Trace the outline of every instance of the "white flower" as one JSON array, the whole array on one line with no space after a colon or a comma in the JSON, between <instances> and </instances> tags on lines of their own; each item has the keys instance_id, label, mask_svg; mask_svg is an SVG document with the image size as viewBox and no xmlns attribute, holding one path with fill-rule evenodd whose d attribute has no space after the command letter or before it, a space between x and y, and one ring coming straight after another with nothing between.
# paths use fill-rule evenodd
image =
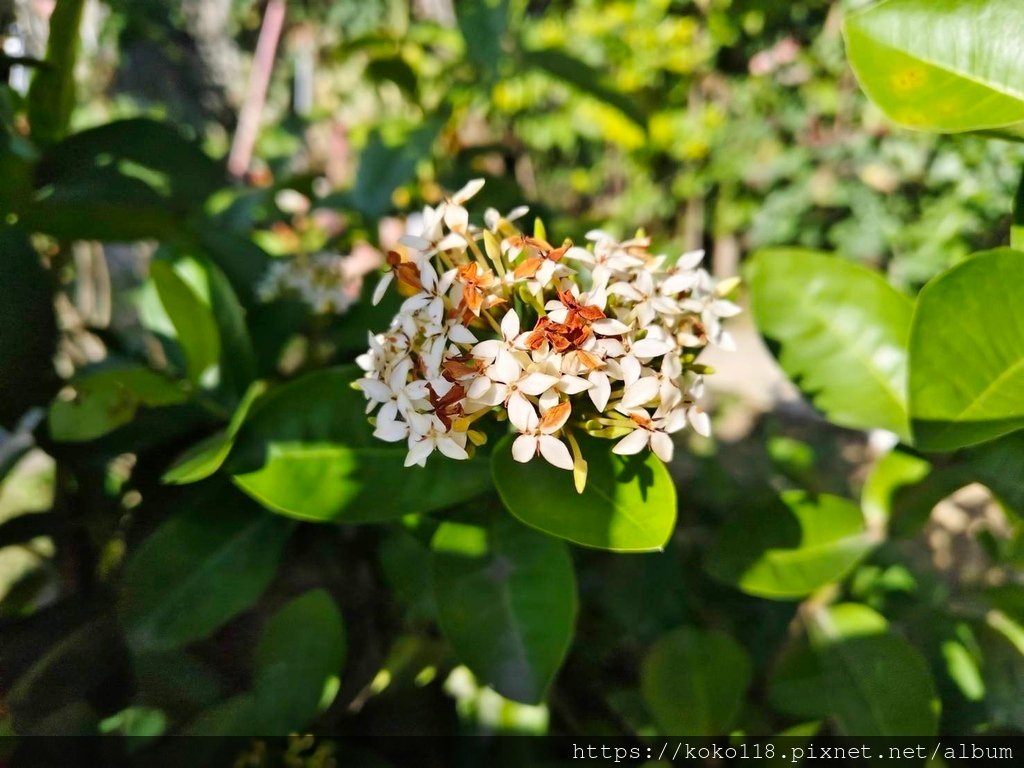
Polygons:
<instances>
[{"instance_id":1,"label":"white flower","mask_svg":"<svg viewBox=\"0 0 1024 768\"><path fill-rule=\"evenodd\" d=\"M414 465L425 467L427 459L436 449L449 458L460 460L468 459L468 454L465 448L467 436L464 432L448 432L441 421L435 416L429 416L429 425L427 431L422 434L410 433L408 441L408 453L404 463L406 467Z\"/></svg>"},{"instance_id":2,"label":"white flower","mask_svg":"<svg viewBox=\"0 0 1024 768\"><path fill-rule=\"evenodd\" d=\"M648 447L663 461L670 462L674 451L673 443L669 435L685 427L685 419L681 411L674 411L664 418L652 419L646 411L634 410L628 414L635 429L615 445L613 452L620 455L633 455Z\"/></svg>"},{"instance_id":3,"label":"white flower","mask_svg":"<svg viewBox=\"0 0 1024 768\"><path fill-rule=\"evenodd\" d=\"M572 457L565 444L553 435L563 428L571 413L571 404L567 401L550 408L540 419L532 405L520 406L509 411L510 420L520 433L513 443L512 448L513 458L520 463L527 463L538 454L555 467L571 471L574 465Z\"/></svg>"},{"instance_id":4,"label":"white flower","mask_svg":"<svg viewBox=\"0 0 1024 768\"><path fill-rule=\"evenodd\" d=\"M440 325L444 318L446 307L446 295L455 277L455 270L449 270L439 277L433 266L428 262L423 262L420 268L420 281L422 288L420 292L406 299L402 306L401 311L407 314L411 314L423 309L433 323Z\"/></svg>"}]
</instances>

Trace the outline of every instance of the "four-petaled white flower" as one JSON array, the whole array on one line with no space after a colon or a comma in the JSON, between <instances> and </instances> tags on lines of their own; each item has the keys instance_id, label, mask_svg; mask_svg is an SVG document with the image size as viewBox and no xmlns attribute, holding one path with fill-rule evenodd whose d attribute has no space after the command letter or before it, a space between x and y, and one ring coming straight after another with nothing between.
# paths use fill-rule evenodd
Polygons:
<instances>
[{"instance_id":1,"label":"four-petaled white flower","mask_svg":"<svg viewBox=\"0 0 1024 768\"><path fill-rule=\"evenodd\" d=\"M567 401L548 409L540 418L530 403L519 402L509 409L509 420L520 433L513 443L512 448L513 459L524 464L539 455L555 467L572 471L574 463L566 444L554 436L563 428L571 413L571 404Z\"/></svg>"}]
</instances>

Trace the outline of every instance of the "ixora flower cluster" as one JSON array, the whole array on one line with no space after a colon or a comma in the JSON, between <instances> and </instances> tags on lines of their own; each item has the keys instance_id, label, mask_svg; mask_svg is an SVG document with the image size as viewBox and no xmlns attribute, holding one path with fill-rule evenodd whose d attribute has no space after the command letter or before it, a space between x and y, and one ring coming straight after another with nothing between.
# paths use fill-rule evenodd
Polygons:
<instances>
[{"instance_id":1,"label":"ixora flower cluster","mask_svg":"<svg viewBox=\"0 0 1024 768\"><path fill-rule=\"evenodd\" d=\"M378 439L409 444L406 465L423 465L435 450L452 459L465 459L486 439L475 423L489 417L508 421L518 434L512 445L513 459L525 463L538 456L558 468L574 471L578 491L585 485L586 469L577 438L582 434L618 440L612 451L628 456L648 448L667 463L673 455L672 435L690 425L698 434L709 434L710 420L698 405L708 367L697 362L698 353L710 343L732 349L732 340L720 321L741 311L725 297L737 285L735 279L717 284L699 266L704 252L685 253L674 263L649 251L650 240L642 234L621 243L602 231L588 232L586 249L567 240L557 247L549 243L539 222L532 236L521 233L513 224L528 211L519 207L506 216L488 208L482 229L471 224L464 205L484 184L477 179L436 207L423 210L422 220L400 239L403 249L387 255L389 269L376 288L375 303L393 283L406 298L387 332L369 338L369 350L357 360L365 375L356 385L365 395Z\"/></svg>"}]
</instances>

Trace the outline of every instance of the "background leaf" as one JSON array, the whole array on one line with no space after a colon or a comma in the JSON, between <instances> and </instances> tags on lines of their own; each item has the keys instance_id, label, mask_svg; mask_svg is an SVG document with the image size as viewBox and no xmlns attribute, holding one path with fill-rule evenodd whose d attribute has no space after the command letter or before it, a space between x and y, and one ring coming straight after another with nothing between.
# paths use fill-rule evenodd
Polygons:
<instances>
[{"instance_id":1,"label":"background leaf","mask_svg":"<svg viewBox=\"0 0 1024 768\"><path fill-rule=\"evenodd\" d=\"M748 262L745 273L748 282L754 319L763 335L780 346L778 358L782 367L832 423L858 429L883 428L908 437L906 406L907 345L913 308L910 299L896 291L881 276L861 266L817 252L791 249L761 250Z\"/></svg>"},{"instance_id":2,"label":"background leaf","mask_svg":"<svg viewBox=\"0 0 1024 768\"><path fill-rule=\"evenodd\" d=\"M152 262L150 269L152 279L162 304L176 331L177 340L183 351L186 361L188 376L194 383L200 383L210 369L218 365L221 357L221 342L218 327L212 310L196 293L189 284L176 273L173 267L166 261L157 260Z\"/></svg>"},{"instance_id":3,"label":"background leaf","mask_svg":"<svg viewBox=\"0 0 1024 768\"><path fill-rule=\"evenodd\" d=\"M59 396L50 406L48 419L51 437L56 441L77 442L95 439L133 421L140 407L157 407L179 404L186 401L187 395L179 385L160 374L140 365L125 365L79 374L69 385L74 394L69 400Z\"/></svg>"},{"instance_id":4,"label":"background leaf","mask_svg":"<svg viewBox=\"0 0 1024 768\"><path fill-rule=\"evenodd\" d=\"M657 551L664 547L674 528L676 516L676 498L674 485L663 463L652 454L624 457L611 454L612 442L605 440L581 439L580 444L589 466L586 488L581 495L576 492L571 472L556 468L539 458L524 464L514 461L511 452L512 435L507 435L496 445L492 457L492 472L495 485L507 509L522 522L546 533L586 546L623 552Z\"/></svg>"},{"instance_id":5,"label":"background leaf","mask_svg":"<svg viewBox=\"0 0 1024 768\"><path fill-rule=\"evenodd\" d=\"M66 131L76 102L75 69L80 45L79 32L86 0L61 0L55 6L49 22L49 35L47 43L46 66L37 70L30 89L28 103L29 115L33 138L42 143L48 143L60 139Z\"/></svg>"},{"instance_id":6,"label":"background leaf","mask_svg":"<svg viewBox=\"0 0 1024 768\"><path fill-rule=\"evenodd\" d=\"M910 338L910 403L915 445L922 450L946 451L992 439L1024 427L1024 302L1024 253L1008 249L999 249L970 258L929 283L920 293Z\"/></svg>"},{"instance_id":7,"label":"background leaf","mask_svg":"<svg viewBox=\"0 0 1024 768\"><path fill-rule=\"evenodd\" d=\"M486 528L455 523L443 523L433 537L431 571L439 625L459 657L481 680L507 698L526 703L541 702L571 643L576 611L575 579L568 551L563 543L535 532L502 515Z\"/></svg>"},{"instance_id":8,"label":"background leaf","mask_svg":"<svg viewBox=\"0 0 1024 768\"><path fill-rule=\"evenodd\" d=\"M826 584L842 579L876 543L867 532L861 511L853 501L827 494L814 496L803 491L787 491L780 496L780 503L767 509L752 510L726 526L709 555L708 562L711 574L749 594L773 599L794 599L806 596Z\"/></svg>"},{"instance_id":9,"label":"background leaf","mask_svg":"<svg viewBox=\"0 0 1024 768\"><path fill-rule=\"evenodd\" d=\"M686 736L719 736L729 732L739 714L744 695L751 681L752 663L747 653L732 637L718 630L701 630L685 626L662 636L650 650L641 667L641 688L644 699L663 734Z\"/></svg>"},{"instance_id":10,"label":"background leaf","mask_svg":"<svg viewBox=\"0 0 1024 768\"><path fill-rule=\"evenodd\" d=\"M290 522L259 509L227 485L213 482L190 488L182 505L185 509L167 521L143 543L126 566L122 604L122 616L129 641L135 649L153 651L169 649L206 637L230 618L254 604L271 580L292 527Z\"/></svg>"},{"instance_id":11,"label":"background leaf","mask_svg":"<svg viewBox=\"0 0 1024 768\"><path fill-rule=\"evenodd\" d=\"M307 728L325 702L325 689L339 678L346 651L345 633L342 617L326 590L316 589L295 598L271 617L256 648L253 683L259 726L256 732L269 735L284 735Z\"/></svg>"},{"instance_id":12,"label":"background leaf","mask_svg":"<svg viewBox=\"0 0 1024 768\"><path fill-rule=\"evenodd\" d=\"M53 394L58 382L51 359L58 341L50 278L24 233L3 226L0 230L0 357L0 427L12 428L28 408L45 403Z\"/></svg>"},{"instance_id":13,"label":"background leaf","mask_svg":"<svg viewBox=\"0 0 1024 768\"><path fill-rule=\"evenodd\" d=\"M907 127L944 132L955 132L1006 129L1015 134L1024 122L1024 85L1020 77L1020 42L1017 32L1024 24L1024 8L1014 0L887 0L845 18L844 30L850 62L864 90L893 120Z\"/></svg>"},{"instance_id":14,"label":"background leaf","mask_svg":"<svg viewBox=\"0 0 1024 768\"><path fill-rule=\"evenodd\" d=\"M921 656L906 640L890 631L884 618L865 606L854 604L840 604L820 611L812 626L811 640L828 680L827 694L832 717L842 734L861 736L931 736L937 732L939 702L927 664Z\"/></svg>"}]
</instances>

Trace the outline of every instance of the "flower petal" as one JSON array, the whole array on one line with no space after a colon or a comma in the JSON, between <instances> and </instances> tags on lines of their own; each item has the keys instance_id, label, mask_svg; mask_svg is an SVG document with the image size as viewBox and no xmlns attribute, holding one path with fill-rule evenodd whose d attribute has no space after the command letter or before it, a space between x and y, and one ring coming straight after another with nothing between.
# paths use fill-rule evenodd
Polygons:
<instances>
[{"instance_id":1,"label":"flower petal","mask_svg":"<svg viewBox=\"0 0 1024 768\"><path fill-rule=\"evenodd\" d=\"M657 379L653 377L645 377L639 379L631 385L627 387L623 395L622 401L618 407L621 410L628 410L642 406L654 399L659 393L660 385Z\"/></svg>"},{"instance_id":2,"label":"flower petal","mask_svg":"<svg viewBox=\"0 0 1024 768\"><path fill-rule=\"evenodd\" d=\"M667 463L671 462L674 450L674 445L671 438L663 432L658 431L651 433L650 440L651 449L663 462Z\"/></svg>"},{"instance_id":3,"label":"flower petal","mask_svg":"<svg viewBox=\"0 0 1024 768\"><path fill-rule=\"evenodd\" d=\"M537 453L538 443L536 436L524 434L515 439L512 446L512 454L515 461L522 463L526 463L533 459Z\"/></svg>"},{"instance_id":4,"label":"flower petal","mask_svg":"<svg viewBox=\"0 0 1024 768\"><path fill-rule=\"evenodd\" d=\"M620 455L633 455L638 453L644 449L648 444L649 436L650 433L643 429L637 429L619 441L612 449L613 453Z\"/></svg>"},{"instance_id":5,"label":"flower petal","mask_svg":"<svg viewBox=\"0 0 1024 768\"><path fill-rule=\"evenodd\" d=\"M558 468L565 470L571 471L574 465L572 457L566 445L561 441L549 435L541 435L538 439L539 443L540 453L549 463Z\"/></svg>"}]
</instances>

